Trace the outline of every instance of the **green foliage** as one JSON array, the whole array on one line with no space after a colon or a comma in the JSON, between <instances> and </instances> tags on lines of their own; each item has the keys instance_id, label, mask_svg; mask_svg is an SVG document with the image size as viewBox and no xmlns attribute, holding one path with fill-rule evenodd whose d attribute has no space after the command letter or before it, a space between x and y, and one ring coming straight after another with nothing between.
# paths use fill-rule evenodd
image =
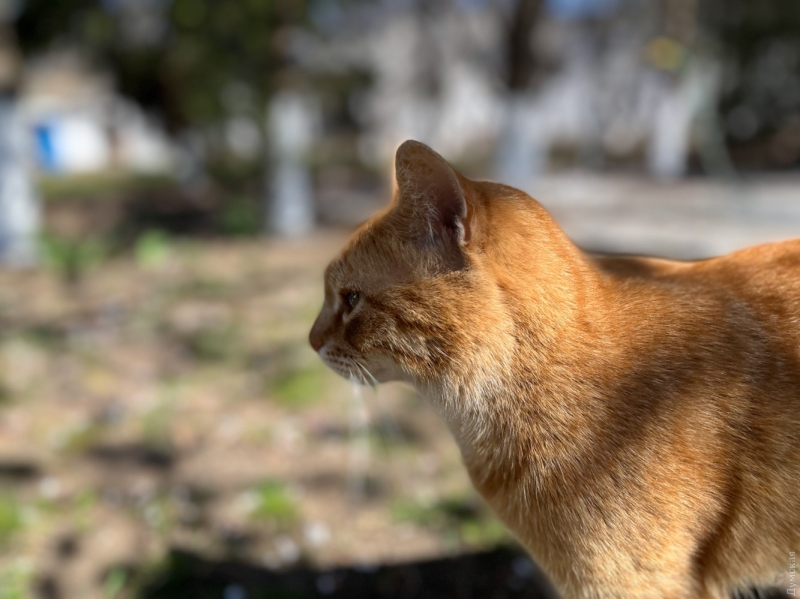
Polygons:
<instances>
[{"instance_id":1,"label":"green foliage","mask_svg":"<svg viewBox=\"0 0 800 599\"><path fill-rule=\"evenodd\" d=\"M466 544L477 546L484 545L496 545L508 541L511 537L503 525L497 520L493 518L488 518L479 520L465 522L461 525L459 530L461 538Z\"/></svg>"},{"instance_id":2,"label":"green foliage","mask_svg":"<svg viewBox=\"0 0 800 599\"><path fill-rule=\"evenodd\" d=\"M62 327L49 323L35 323L24 329L24 340L43 349L62 349L65 339L65 333Z\"/></svg>"},{"instance_id":3,"label":"green foliage","mask_svg":"<svg viewBox=\"0 0 800 599\"><path fill-rule=\"evenodd\" d=\"M227 326L201 328L186 336L184 341L186 346L197 359L208 362L220 362L233 360L239 355L241 348L241 338L240 329L234 325L225 325Z\"/></svg>"},{"instance_id":4,"label":"green foliage","mask_svg":"<svg viewBox=\"0 0 800 599\"><path fill-rule=\"evenodd\" d=\"M0 406L9 403L13 400L13 392L0 380Z\"/></svg>"},{"instance_id":5,"label":"green foliage","mask_svg":"<svg viewBox=\"0 0 800 599\"><path fill-rule=\"evenodd\" d=\"M101 201L110 198L121 192L130 193L134 192L139 193L174 187L176 182L171 178L164 175L156 175L110 171L104 171L95 173L64 176L42 176L37 179L37 188L45 201L57 201L77 198Z\"/></svg>"},{"instance_id":6,"label":"green foliage","mask_svg":"<svg viewBox=\"0 0 800 599\"><path fill-rule=\"evenodd\" d=\"M104 582L103 589L103 593L104 599L118 599L126 584L128 577L124 569L120 568L114 568L109 574Z\"/></svg>"},{"instance_id":7,"label":"green foliage","mask_svg":"<svg viewBox=\"0 0 800 599\"><path fill-rule=\"evenodd\" d=\"M234 295L235 290L227 283L223 281L203 278L204 279L193 279L188 281L182 282L173 289L174 295L179 298L225 299L227 299Z\"/></svg>"},{"instance_id":8,"label":"green foliage","mask_svg":"<svg viewBox=\"0 0 800 599\"><path fill-rule=\"evenodd\" d=\"M274 91L290 81L292 85L306 83L312 75L294 67L291 61L293 32L303 28L313 31L313 23L309 16L315 5L322 5L329 0L174 0L170 2L106 2L102 0L27 0L16 26L19 42L24 52L32 54L49 47L55 42L76 47L114 73L121 91L144 106L158 108L172 130L218 123L228 116L246 114L261 119L265 105ZM318 81L320 85L341 100L337 104L345 107L348 90L363 86L360 80L339 76L335 81ZM157 38L138 36L131 26L133 12L139 17L144 12L151 21L163 27L163 34Z\"/></svg>"},{"instance_id":9,"label":"green foliage","mask_svg":"<svg viewBox=\"0 0 800 599\"><path fill-rule=\"evenodd\" d=\"M93 510L98 502L98 497L94 491L86 489L78 493L72 500L71 508L74 514L73 520L77 528L81 533L85 533L89 531L91 527Z\"/></svg>"},{"instance_id":10,"label":"green foliage","mask_svg":"<svg viewBox=\"0 0 800 599\"><path fill-rule=\"evenodd\" d=\"M169 254L169 239L166 233L156 230L149 230L140 236L135 245L134 252L137 264L144 269L157 269L164 263Z\"/></svg>"},{"instance_id":11,"label":"green foliage","mask_svg":"<svg viewBox=\"0 0 800 599\"><path fill-rule=\"evenodd\" d=\"M4 545L10 541L14 534L21 530L24 526L21 508L18 501L13 497L7 495L5 496L0 496L0 545Z\"/></svg>"},{"instance_id":12,"label":"green foliage","mask_svg":"<svg viewBox=\"0 0 800 599\"><path fill-rule=\"evenodd\" d=\"M150 3L148 7L152 18L163 22L169 42L159 46L145 41L138 42L129 33L130 9L123 3L109 11L100 0L30 0L25 6L17 27L21 44L26 51L41 49L55 40L74 42L113 69L123 91L144 105L159 105L173 126L202 125L217 122L228 113L246 111L261 111L275 85L275 75L286 62L287 49L276 34L282 28L307 25L307 1L277 2L270 0L178 0L161 3ZM239 100L231 99L231 86L239 86Z\"/></svg>"},{"instance_id":13,"label":"green foliage","mask_svg":"<svg viewBox=\"0 0 800 599\"><path fill-rule=\"evenodd\" d=\"M251 515L256 519L267 522L279 528L287 528L296 522L298 515L296 506L284 484L278 481L266 481L258 486L253 490L255 501L255 505Z\"/></svg>"},{"instance_id":14,"label":"green foliage","mask_svg":"<svg viewBox=\"0 0 800 599\"><path fill-rule=\"evenodd\" d=\"M501 524L480 507L474 498L467 496L451 496L429 503L401 500L394 503L391 510L394 521L411 523L422 528L433 529L445 536L454 536L462 542L471 545L483 545L496 544L507 539L508 535Z\"/></svg>"},{"instance_id":15,"label":"green foliage","mask_svg":"<svg viewBox=\"0 0 800 599\"><path fill-rule=\"evenodd\" d=\"M325 373L319 366L308 368L283 374L275 380L271 390L274 396L285 405L292 407L301 406L314 401L320 397L323 389Z\"/></svg>"},{"instance_id":16,"label":"green foliage","mask_svg":"<svg viewBox=\"0 0 800 599\"><path fill-rule=\"evenodd\" d=\"M800 110L800 96L795 93L786 93L788 89L796 90L800 84L800 72L796 58L800 53L800 10L795 2L783 0L708 0L698 5L701 29L705 32L701 51L719 57L726 70L726 84L719 90L718 114L700 115L702 122L719 118L726 126L706 134L715 138L721 134L727 135L727 141L732 145L757 143L751 149L734 155L751 168L757 164L759 169L769 165L784 167L798 164L796 122L796 116ZM777 140L795 139L787 145ZM768 146L768 151L756 150Z\"/></svg>"},{"instance_id":17,"label":"green foliage","mask_svg":"<svg viewBox=\"0 0 800 599\"><path fill-rule=\"evenodd\" d=\"M86 423L65 431L62 443L62 450L66 453L83 453L99 443L102 438L104 431L104 427L96 423Z\"/></svg>"},{"instance_id":18,"label":"green foliage","mask_svg":"<svg viewBox=\"0 0 800 599\"><path fill-rule=\"evenodd\" d=\"M224 234L235 236L239 236L254 235L260 232L261 226L259 218L259 213L256 202L252 198L242 197L237 198L233 198L224 204L221 217L221 227Z\"/></svg>"},{"instance_id":19,"label":"green foliage","mask_svg":"<svg viewBox=\"0 0 800 599\"><path fill-rule=\"evenodd\" d=\"M206 171L226 188L242 194L243 189L229 186L211 166L229 161L231 153L224 136L218 134L232 117L245 118L262 123L269 100L278 89L312 90L327 98L321 106L335 120L356 127L349 100L352 92L369 84L363 73L339 73L328 75L299 67L295 58L298 40L312 40L316 33L310 13L330 0L167 0L155 2L129 2L98 0L27 0L15 27L21 48L29 56L60 46L73 47L104 71L112 72L118 91L142 106L159 114L170 133L191 130L204 138ZM225 230L233 234L248 234L259 228L258 219L246 205L234 204L222 223ZM247 158L240 167L250 168L248 180L263 179L266 161ZM59 182L45 181L44 197L65 197L73 191L57 189ZM88 178L83 183L95 194L105 183ZM338 146L331 158L338 162L345 159ZM151 25L145 28L134 25L145 22ZM304 30L308 35L302 38L297 34ZM365 0L346 0L354 4Z\"/></svg>"},{"instance_id":20,"label":"green foliage","mask_svg":"<svg viewBox=\"0 0 800 599\"><path fill-rule=\"evenodd\" d=\"M142 423L142 435L143 439L147 445L155 449L169 452L172 451L172 440L170 430L170 424L175 415L171 402L163 402L145 414Z\"/></svg>"},{"instance_id":21,"label":"green foliage","mask_svg":"<svg viewBox=\"0 0 800 599\"><path fill-rule=\"evenodd\" d=\"M30 568L20 564L12 564L14 565L0 566L0 599L25 599L29 597L29 584L32 572Z\"/></svg>"},{"instance_id":22,"label":"green foliage","mask_svg":"<svg viewBox=\"0 0 800 599\"><path fill-rule=\"evenodd\" d=\"M98 239L67 239L46 235L41 238L40 248L42 256L47 267L62 277L67 283L74 284L79 282L88 272L101 264L107 255L107 248L105 243Z\"/></svg>"}]
</instances>

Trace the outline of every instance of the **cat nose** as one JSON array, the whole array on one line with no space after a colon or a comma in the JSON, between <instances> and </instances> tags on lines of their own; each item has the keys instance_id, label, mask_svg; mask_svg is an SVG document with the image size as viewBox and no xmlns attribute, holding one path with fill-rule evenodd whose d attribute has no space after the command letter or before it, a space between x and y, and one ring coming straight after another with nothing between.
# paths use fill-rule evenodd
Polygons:
<instances>
[{"instance_id":1,"label":"cat nose","mask_svg":"<svg viewBox=\"0 0 800 599\"><path fill-rule=\"evenodd\" d=\"M326 333L328 333L329 325L329 318L326 314L325 308L323 310L314 322L309 334L309 342L312 348L317 352L320 350L325 343Z\"/></svg>"},{"instance_id":2,"label":"cat nose","mask_svg":"<svg viewBox=\"0 0 800 599\"><path fill-rule=\"evenodd\" d=\"M323 340L322 335L316 334L313 328L309 335L309 342L311 346L315 352L319 352L320 349L324 343Z\"/></svg>"}]
</instances>

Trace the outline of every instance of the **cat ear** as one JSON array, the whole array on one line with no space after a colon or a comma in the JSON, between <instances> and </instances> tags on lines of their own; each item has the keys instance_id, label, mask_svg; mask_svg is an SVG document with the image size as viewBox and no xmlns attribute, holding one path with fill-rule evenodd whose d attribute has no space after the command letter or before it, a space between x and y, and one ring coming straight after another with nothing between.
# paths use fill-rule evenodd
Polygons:
<instances>
[{"instance_id":1,"label":"cat ear","mask_svg":"<svg viewBox=\"0 0 800 599\"><path fill-rule=\"evenodd\" d=\"M455 244L459 248L465 246L470 242L471 232L468 216L469 212L465 194L456 172L442 157L427 146L417 141L410 140L403 143L396 152L395 168L398 190L398 204L403 211L412 216L414 228L422 234L422 241L428 245L447 246Z\"/></svg>"}]
</instances>

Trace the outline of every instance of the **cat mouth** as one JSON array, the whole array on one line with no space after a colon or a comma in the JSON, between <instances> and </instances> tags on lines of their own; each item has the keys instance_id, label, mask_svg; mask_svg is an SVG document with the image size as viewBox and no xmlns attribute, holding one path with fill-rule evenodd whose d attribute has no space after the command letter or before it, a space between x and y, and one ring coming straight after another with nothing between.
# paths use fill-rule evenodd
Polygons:
<instances>
[{"instance_id":1,"label":"cat mouth","mask_svg":"<svg viewBox=\"0 0 800 599\"><path fill-rule=\"evenodd\" d=\"M319 352L320 357L329 368L344 378L358 383L364 385L376 385L377 381L371 374L367 368L357 360L353 358L343 357L337 354L333 354L323 347Z\"/></svg>"}]
</instances>

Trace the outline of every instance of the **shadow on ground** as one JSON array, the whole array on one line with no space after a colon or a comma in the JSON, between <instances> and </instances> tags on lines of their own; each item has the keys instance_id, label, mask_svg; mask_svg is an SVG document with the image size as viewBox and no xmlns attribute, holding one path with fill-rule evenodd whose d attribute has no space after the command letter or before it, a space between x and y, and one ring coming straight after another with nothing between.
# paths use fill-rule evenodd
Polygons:
<instances>
[{"instance_id":1,"label":"shadow on ground","mask_svg":"<svg viewBox=\"0 0 800 599\"><path fill-rule=\"evenodd\" d=\"M551 590L545 578L524 555L509 549L502 548L486 552L441 559L367 568L342 568L325 571L304 567L283 571L276 571L239 561L210 561L197 555L177 550L170 554L167 568L143 588L138 597L142 599L220 599L305 599L309 598L354 599L442 599L557 599L558 595Z\"/></svg>"}]
</instances>

